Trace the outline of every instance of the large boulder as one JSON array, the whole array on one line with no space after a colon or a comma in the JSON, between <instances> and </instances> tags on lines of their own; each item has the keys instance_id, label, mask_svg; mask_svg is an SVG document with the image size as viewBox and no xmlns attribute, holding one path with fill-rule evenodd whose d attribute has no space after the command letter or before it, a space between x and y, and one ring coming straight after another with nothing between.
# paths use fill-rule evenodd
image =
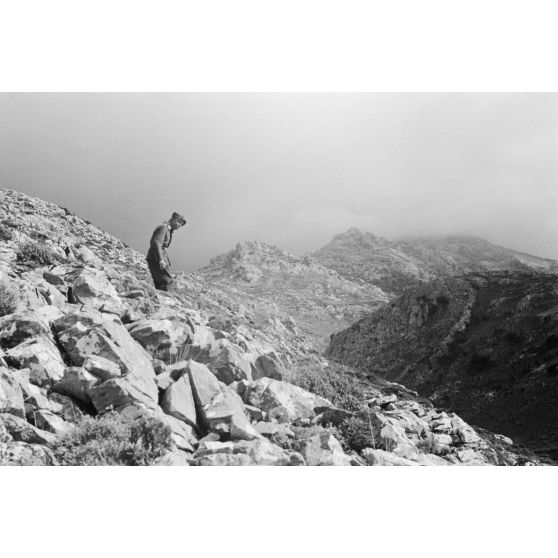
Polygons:
<instances>
[{"instance_id":1,"label":"large boulder","mask_svg":"<svg viewBox=\"0 0 558 558\"><path fill-rule=\"evenodd\" d=\"M243 402L239 395L227 387L223 387L223 390L212 400L210 404L202 409L202 413L211 431L219 434L222 439L243 440L252 440L261 436L252 425L246 413Z\"/></svg>"},{"instance_id":2,"label":"large boulder","mask_svg":"<svg viewBox=\"0 0 558 558\"><path fill-rule=\"evenodd\" d=\"M152 355L159 354L163 352L170 358L177 355L184 344L192 336L192 331L189 326L182 322L172 321L169 319L161 319L157 320L149 319L144 319L131 324L128 328L130 335Z\"/></svg>"},{"instance_id":3,"label":"large boulder","mask_svg":"<svg viewBox=\"0 0 558 558\"><path fill-rule=\"evenodd\" d=\"M197 428L196 419L196 409L188 375L184 373L179 379L169 385L162 395L160 404L165 413Z\"/></svg>"},{"instance_id":4,"label":"large boulder","mask_svg":"<svg viewBox=\"0 0 558 558\"><path fill-rule=\"evenodd\" d=\"M48 306L46 305L35 308L11 314L0 318L0 344L5 347L13 347L26 340L40 336L48 337L51 336L51 323L63 315L62 311L54 306Z\"/></svg>"},{"instance_id":5,"label":"large boulder","mask_svg":"<svg viewBox=\"0 0 558 558\"><path fill-rule=\"evenodd\" d=\"M274 351L269 353L258 356L252 366L252 378L255 380L264 377L268 377L277 380L283 380L286 374L286 370L277 354Z\"/></svg>"},{"instance_id":6,"label":"large boulder","mask_svg":"<svg viewBox=\"0 0 558 558\"><path fill-rule=\"evenodd\" d=\"M82 366L93 359L98 363L100 356L118 365L121 373L128 383L154 401L158 400L158 391L155 382L155 374L149 354L137 343L133 340L126 329L118 319L113 320L94 310L88 310L71 313L53 322L60 342L74 366ZM89 367L92 372L96 369ZM109 381L118 380L114 378Z\"/></svg>"},{"instance_id":7,"label":"large boulder","mask_svg":"<svg viewBox=\"0 0 558 558\"><path fill-rule=\"evenodd\" d=\"M274 419L278 422L295 422L301 419L313 419L316 415L315 409L321 409L335 406L329 401L292 384L265 377L257 380L249 385L243 397L245 402L261 409L267 413L270 419Z\"/></svg>"},{"instance_id":8,"label":"large boulder","mask_svg":"<svg viewBox=\"0 0 558 558\"><path fill-rule=\"evenodd\" d=\"M104 312L122 315L125 308L115 288L110 282L104 272L99 269L85 268L80 268L70 278L72 285L72 294L77 302Z\"/></svg>"},{"instance_id":9,"label":"large boulder","mask_svg":"<svg viewBox=\"0 0 558 558\"><path fill-rule=\"evenodd\" d=\"M88 390L87 393L96 409L100 414L112 410L119 410L130 405L134 405L143 408L158 410L157 399L147 394L129 381L127 377L111 379L105 382Z\"/></svg>"},{"instance_id":10,"label":"large boulder","mask_svg":"<svg viewBox=\"0 0 558 558\"><path fill-rule=\"evenodd\" d=\"M47 386L62 378L66 366L55 344L49 338L42 336L35 338L29 339L10 349L6 353L7 359L18 368L28 368L30 371L30 381L35 384L41 386Z\"/></svg>"},{"instance_id":11,"label":"large boulder","mask_svg":"<svg viewBox=\"0 0 558 558\"><path fill-rule=\"evenodd\" d=\"M190 360L187 364L187 370L202 429L218 433L223 439L244 439L248 440L258 438L259 434L252 426L241 398L238 394L219 381L205 365Z\"/></svg>"},{"instance_id":12,"label":"large boulder","mask_svg":"<svg viewBox=\"0 0 558 558\"><path fill-rule=\"evenodd\" d=\"M8 413L23 417L25 416L25 410L22 390L19 383L12 373L11 375L7 369L0 368L0 413Z\"/></svg>"},{"instance_id":13,"label":"large boulder","mask_svg":"<svg viewBox=\"0 0 558 558\"><path fill-rule=\"evenodd\" d=\"M247 353L244 353L241 348L226 339L218 339L207 345L189 345L186 347L185 358L192 359L200 363L206 364L211 371L216 375L219 380L228 385L235 381L246 379L252 381L252 361Z\"/></svg>"},{"instance_id":14,"label":"large boulder","mask_svg":"<svg viewBox=\"0 0 558 558\"><path fill-rule=\"evenodd\" d=\"M304 458L308 466L351 466L351 458L344 453L340 443L333 435L326 430L307 437L299 438L296 442L295 447Z\"/></svg>"}]
</instances>

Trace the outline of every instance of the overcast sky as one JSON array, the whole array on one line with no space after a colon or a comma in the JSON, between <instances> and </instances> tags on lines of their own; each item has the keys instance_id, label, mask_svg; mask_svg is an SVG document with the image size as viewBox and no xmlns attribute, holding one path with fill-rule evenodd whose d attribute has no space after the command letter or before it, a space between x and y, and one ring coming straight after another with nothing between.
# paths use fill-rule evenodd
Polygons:
<instances>
[{"instance_id":1,"label":"overcast sky","mask_svg":"<svg viewBox=\"0 0 558 558\"><path fill-rule=\"evenodd\" d=\"M502 245L541 256L558 259L558 95L550 94L155 94L0 94L0 185L52 201L99 225L140 251L145 253L153 228L178 210L188 219L188 225L176 234L170 254L174 267L193 271L242 240L263 240L298 254L313 252L339 233L353 226L392 239L408 236L472 234Z\"/></svg>"}]
</instances>

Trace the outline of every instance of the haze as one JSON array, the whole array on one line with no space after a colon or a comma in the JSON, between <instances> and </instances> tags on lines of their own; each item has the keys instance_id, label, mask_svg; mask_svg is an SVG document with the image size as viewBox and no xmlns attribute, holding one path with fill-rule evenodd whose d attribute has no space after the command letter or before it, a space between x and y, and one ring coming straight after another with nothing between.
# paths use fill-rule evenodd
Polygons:
<instances>
[{"instance_id":1,"label":"haze","mask_svg":"<svg viewBox=\"0 0 558 558\"><path fill-rule=\"evenodd\" d=\"M558 259L558 187L558 96L554 94L255 94L52 94L0 94L0 186L52 201L89 220L145 254L152 229L176 211L183 213L189 224L177 233L170 251L173 269L195 270L242 240L263 240L297 254L312 252L351 226L390 238L468 234L535 255Z\"/></svg>"}]
</instances>

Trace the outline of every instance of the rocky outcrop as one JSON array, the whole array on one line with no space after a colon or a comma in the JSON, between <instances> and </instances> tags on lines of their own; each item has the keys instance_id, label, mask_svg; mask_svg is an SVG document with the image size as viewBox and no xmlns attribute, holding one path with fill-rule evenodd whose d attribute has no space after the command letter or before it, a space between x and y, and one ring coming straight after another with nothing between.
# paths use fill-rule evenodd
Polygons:
<instances>
[{"instance_id":1,"label":"rocky outcrop","mask_svg":"<svg viewBox=\"0 0 558 558\"><path fill-rule=\"evenodd\" d=\"M389 299L382 290L373 285L354 282L309 257L298 257L263 242L244 242L228 253L212 259L208 265L200 270L200 274L212 283L234 288L238 299L249 313L252 320L262 326L273 316L285 324L289 337L296 338L298 328L315 348L322 349L329 334L344 328L370 309L384 304Z\"/></svg>"}]
</instances>

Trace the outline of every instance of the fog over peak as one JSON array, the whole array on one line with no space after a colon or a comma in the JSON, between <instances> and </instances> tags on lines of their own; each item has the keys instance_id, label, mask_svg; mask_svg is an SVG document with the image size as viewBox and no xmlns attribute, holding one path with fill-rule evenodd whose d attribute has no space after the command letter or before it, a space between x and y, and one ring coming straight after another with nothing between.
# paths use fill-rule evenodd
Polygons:
<instances>
[{"instance_id":1,"label":"fog over peak","mask_svg":"<svg viewBox=\"0 0 558 558\"><path fill-rule=\"evenodd\" d=\"M152 229L176 210L185 215L189 225L176 233L170 252L174 267L195 270L243 240L261 240L297 254L315 251L338 234L353 228L392 240L421 236L468 235L539 256L558 259L558 188L558 96L554 94L254 94L4 94L0 95L0 185L61 204L145 253Z\"/></svg>"}]
</instances>

